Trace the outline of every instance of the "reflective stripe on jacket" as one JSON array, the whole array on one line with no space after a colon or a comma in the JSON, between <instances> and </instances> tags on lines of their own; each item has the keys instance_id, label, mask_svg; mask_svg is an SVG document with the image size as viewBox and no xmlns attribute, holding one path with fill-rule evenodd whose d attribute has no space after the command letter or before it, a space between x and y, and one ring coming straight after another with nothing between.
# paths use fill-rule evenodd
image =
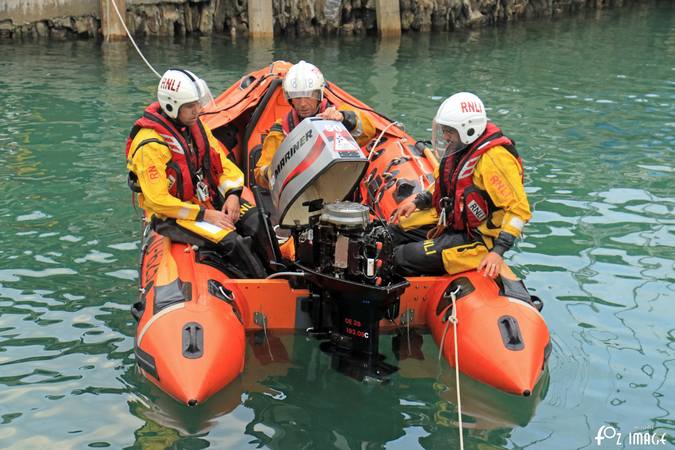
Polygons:
<instances>
[{"instance_id":1,"label":"reflective stripe on jacket","mask_svg":"<svg viewBox=\"0 0 675 450\"><path fill-rule=\"evenodd\" d=\"M520 236L524 223L528 221L531 215L523 185L523 173L522 162L516 151L513 142L508 138L492 123L488 123L485 132L465 151L442 160L437 177L433 194L433 205L439 213L446 206L448 227L456 231L470 231L478 229L483 234L490 236L497 236L500 228L516 236ZM449 201L445 205L440 201L445 198Z\"/></svg>"},{"instance_id":2,"label":"reflective stripe on jacket","mask_svg":"<svg viewBox=\"0 0 675 450\"><path fill-rule=\"evenodd\" d=\"M135 123L127 144L127 164L129 171L135 175L142 193L139 197L139 202L149 215L157 214L161 217L196 220L201 208L195 198L195 185L198 180L197 173L201 172L209 189L210 200L214 207L219 208L224 198L231 193L239 194L243 188L243 174L233 162L228 159L220 144L207 127L199 120L190 129L188 134L193 142L192 147L184 134L180 132L172 122L160 113L159 104L155 103L146 109L142 117Z\"/></svg>"}]
</instances>

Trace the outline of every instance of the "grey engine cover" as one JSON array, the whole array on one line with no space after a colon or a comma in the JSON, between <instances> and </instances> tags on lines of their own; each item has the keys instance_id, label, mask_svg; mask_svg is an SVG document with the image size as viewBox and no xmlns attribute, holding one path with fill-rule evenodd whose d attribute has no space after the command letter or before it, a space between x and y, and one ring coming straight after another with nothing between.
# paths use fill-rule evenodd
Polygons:
<instances>
[{"instance_id":1,"label":"grey engine cover","mask_svg":"<svg viewBox=\"0 0 675 450\"><path fill-rule=\"evenodd\" d=\"M284 140L273 158L271 183L272 199L279 213L279 223L283 228L309 224L309 214L306 206L301 206L304 202L322 199L326 203L344 200L361 178L369 162L352 136L340 122L311 118L307 118L292 130Z\"/></svg>"}]
</instances>

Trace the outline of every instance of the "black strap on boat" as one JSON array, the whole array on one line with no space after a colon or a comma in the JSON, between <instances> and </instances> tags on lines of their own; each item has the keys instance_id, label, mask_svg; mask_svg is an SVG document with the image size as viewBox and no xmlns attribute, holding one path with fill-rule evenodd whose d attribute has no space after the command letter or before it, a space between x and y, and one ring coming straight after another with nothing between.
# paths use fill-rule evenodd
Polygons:
<instances>
[{"instance_id":1,"label":"black strap on boat","mask_svg":"<svg viewBox=\"0 0 675 450\"><path fill-rule=\"evenodd\" d=\"M450 282L436 308L436 315L440 315L447 307L452 305L452 297L451 293L456 291L457 287L459 290L455 298L456 301L474 291L475 287L467 277L460 277Z\"/></svg>"},{"instance_id":2,"label":"black strap on boat","mask_svg":"<svg viewBox=\"0 0 675 450\"><path fill-rule=\"evenodd\" d=\"M508 349L513 351L517 351L521 350L525 347L518 323L517 319L509 315L503 315L498 320L498 325L504 346Z\"/></svg>"},{"instance_id":3,"label":"black strap on boat","mask_svg":"<svg viewBox=\"0 0 675 450\"><path fill-rule=\"evenodd\" d=\"M203 341L203 328L198 322L191 322L184 325L182 329L182 353L185 358L190 359L195 359L200 358L203 354L203 350L204 346Z\"/></svg>"},{"instance_id":4,"label":"black strap on boat","mask_svg":"<svg viewBox=\"0 0 675 450\"><path fill-rule=\"evenodd\" d=\"M155 359L152 355L144 351L139 347L135 345L134 351L136 358L136 362L139 367L147 373L159 381L160 379L158 373L156 364Z\"/></svg>"},{"instance_id":5,"label":"black strap on boat","mask_svg":"<svg viewBox=\"0 0 675 450\"><path fill-rule=\"evenodd\" d=\"M509 279L498 275L496 281L500 288L499 295L516 299L532 305L532 298L527 289L523 281L519 279L515 280Z\"/></svg>"},{"instance_id":6,"label":"black strap on boat","mask_svg":"<svg viewBox=\"0 0 675 450\"><path fill-rule=\"evenodd\" d=\"M241 313L234 299L234 295L232 291L223 286L219 281L213 279L209 279L207 285L209 294L229 304L233 311L239 322L243 324Z\"/></svg>"},{"instance_id":7,"label":"black strap on boat","mask_svg":"<svg viewBox=\"0 0 675 450\"><path fill-rule=\"evenodd\" d=\"M184 282L178 278L177 278L166 285L156 286L154 287L155 291L153 303L153 314L156 314L160 311L172 305L192 300L192 287L190 282Z\"/></svg>"}]
</instances>

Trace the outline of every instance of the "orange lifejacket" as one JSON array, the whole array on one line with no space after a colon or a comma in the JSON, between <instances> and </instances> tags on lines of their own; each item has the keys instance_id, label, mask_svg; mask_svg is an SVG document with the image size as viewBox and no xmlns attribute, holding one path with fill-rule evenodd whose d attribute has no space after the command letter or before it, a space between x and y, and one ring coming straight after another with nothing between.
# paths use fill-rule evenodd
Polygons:
<instances>
[{"instance_id":1,"label":"orange lifejacket","mask_svg":"<svg viewBox=\"0 0 675 450\"><path fill-rule=\"evenodd\" d=\"M470 233L486 220L495 209L494 205L487 192L480 189L473 183L473 174L476 166L480 159L488 150L497 146L504 147L515 156L522 170L522 161L515 148L515 143L503 134L499 128L492 123L488 123L485 131L467 150L442 159L439 169L439 173L432 199L433 204L439 215L445 210L448 228L457 231L466 231Z\"/></svg>"},{"instance_id":2,"label":"orange lifejacket","mask_svg":"<svg viewBox=\"0 0 675 450\"><path fill-rule=\"evenodd\" d=\"M292 107L290 111L282 121L282 127L283 131L286 135L296 127L301 121L301 120L294 107ZM324 112L328 107L332 106L325 98L320 102L317 114Z\"/></svg>"},{"instance_id":3,"label":"orange lifejacket","mask_svg":"<svg viewBox=\"0 0 675 450\"><path fill-rule=\"evenodd\" d=\"M164 115L157 101L146 108L143 114L134 124L127 140L126 151L127 160L143 145L152 142L167 146L171 151L171 161L167 164L166 171L167 178L171 180L169 191L171 195L184 201L191 201L196 195L195 189L197 184L202 176L208 187L210 198L216 208L223 200L217 188L219 177L223 170L219 155L211 147L203 124L199 119L189 130L189 135L192 139L194 145L190 145L185 135L177 128L175 123ZM136 134L143 128L150 128L159 134L164 140L149 139L142 142L132 151L131 146Z\"/></svg>"}]
</instances>

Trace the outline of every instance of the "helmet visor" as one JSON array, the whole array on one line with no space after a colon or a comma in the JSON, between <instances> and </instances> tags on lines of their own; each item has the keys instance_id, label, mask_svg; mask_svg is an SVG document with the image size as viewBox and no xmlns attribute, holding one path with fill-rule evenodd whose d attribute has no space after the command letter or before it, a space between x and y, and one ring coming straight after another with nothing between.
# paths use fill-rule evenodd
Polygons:
<instances>
[{"instance_id":1,"label":"helmet visor","mask_svg":"<svg viewBox=\"0 0 675 450\"><path fill-rule=\"evenodd\" d=\"M195 86L197 90L198 99L197 100L203 109L207 109L215 106L215 102L210 90L206 82L202 79L198 78L195 82Z\"/></svg>"},{"instance_id":2,"label":"helmet visor","mask_svg":"<svg viewBox=\"0 0 675 450\"><path fill-rule=\"evenodd\" d=\"M323 96L322 90L318 89L314 90L302 90L289 92L285 92L287 99L290 100L296 98L313 98L321 102Z\"/></svg>"},{"instance_id":3,"label":"helmet visor","mask_svg":"<svg viewBox=\"0 0 675 450\"><path fill-rule=\"evenodd\" d=\"M432 138L433 150L439 159L453 154L461 150L464 146L461 141L458 133L456 129L450 126L438 123L434 120L432 124Z\"/></svg>"}]
</instances>

